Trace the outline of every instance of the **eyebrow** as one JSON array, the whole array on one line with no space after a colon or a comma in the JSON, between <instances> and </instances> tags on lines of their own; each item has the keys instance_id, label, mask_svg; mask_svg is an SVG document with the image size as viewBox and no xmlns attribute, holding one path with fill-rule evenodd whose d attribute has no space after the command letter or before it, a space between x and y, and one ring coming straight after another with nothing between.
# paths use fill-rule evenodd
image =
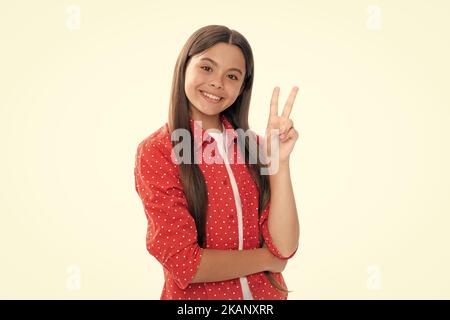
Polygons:
<instances>
[{"instance_id":1,"label":"eyebrow","mask_svg":"<svg viewBox=\"0 0 450 320\"><path fill-rule=\"evenodd\" d=\"M205 58L201 58L200 60L205 60L210 61L213 65L217 66L218 65L217 62L216 62L213 60L207 57L203 57ZM243 73L240 69L236 68L231 68L228 70L233 70L239 72L241 75L242 77Z\"/></svg>"}]
</instances>

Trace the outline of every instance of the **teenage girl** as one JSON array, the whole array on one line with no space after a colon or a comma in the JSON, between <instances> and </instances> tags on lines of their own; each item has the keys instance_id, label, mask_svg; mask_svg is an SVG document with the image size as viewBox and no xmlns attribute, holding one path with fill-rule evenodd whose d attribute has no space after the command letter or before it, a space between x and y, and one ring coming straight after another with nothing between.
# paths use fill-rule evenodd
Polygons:
<instances>
[{"instance_id":1,"label":"teenage girl","mask_svg":"<svg viewBox=\"0 0 450 320\"><path fill-rule=\"evenodd\" d=\"M265 138L253 134L247 125L254 70L253 54L249 42L238 32L221 25L210 25L199 29L188 39L177 59L172 83L168 122L142 141L137 148L135 167L135 188L143 204L147 220L146 246L149 253L157 259L163 267L165 281L160 299L287 299L288 291L282 273L288 260L297 252L299 241L299 223L290 176L289 159L298 135L289 116L299 87L293 88L281 114L278 115L278 86L273 92ZM261 159L251 149L254 142L267 158ZM262 174L264 168L276 168L268 174Z\"/></svg>"}]
</instances>

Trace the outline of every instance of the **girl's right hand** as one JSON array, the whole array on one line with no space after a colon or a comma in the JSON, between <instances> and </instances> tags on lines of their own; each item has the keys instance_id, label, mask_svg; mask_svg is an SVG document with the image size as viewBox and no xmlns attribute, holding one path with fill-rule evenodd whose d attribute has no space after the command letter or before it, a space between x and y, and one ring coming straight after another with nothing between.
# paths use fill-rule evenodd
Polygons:
<instances>
[{"instance_id":1,"label":"girl's right hand","mask_svg":"<svg viewBox=\"0 0 450 320\"><path fill-rule=\"evenodd\" d=\"M278 273L282 272L285 268L286 265L288 261L287 259L280 259L272 254L268 248L267 247L265 242L262 247L263 248L267 251L268 255L268 266L267 271Z\"/></svg>"}]
</instances>

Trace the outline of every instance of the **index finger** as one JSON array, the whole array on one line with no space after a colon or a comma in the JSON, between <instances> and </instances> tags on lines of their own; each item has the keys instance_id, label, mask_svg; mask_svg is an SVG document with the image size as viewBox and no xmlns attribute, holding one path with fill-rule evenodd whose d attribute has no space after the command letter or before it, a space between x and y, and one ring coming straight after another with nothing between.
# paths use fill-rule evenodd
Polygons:
<instances>
[{"instance_id":1,"label":"index finger","mask_svg":"<svg viewBox=\"0 0 450 320\"><path fill-rule=\"evenodd\" d=\"M270 105L270 115L273 116L278 116L278 99L280 87L275 87L273 91L273 92Z\"/></svg>"}]
</instances>

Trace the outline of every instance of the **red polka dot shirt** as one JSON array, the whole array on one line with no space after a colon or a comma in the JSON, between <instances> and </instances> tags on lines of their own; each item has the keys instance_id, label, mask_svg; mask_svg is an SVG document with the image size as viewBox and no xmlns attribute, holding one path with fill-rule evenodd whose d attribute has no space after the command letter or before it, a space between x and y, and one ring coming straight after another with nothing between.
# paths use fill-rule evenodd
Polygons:
<instances>
[{"instance_id":1,"label":"red polka dot shirt","mask_svg":"<svg viewBox=\"0 0 450 320\"><path fill-rule=\"evenodd\" d=\"M187 202L179 176L178 165L173 159L171 139L168 124L164 125L142 141L137 148L134 171L135 179L135 188L142 202L147 220L146 246L148 251L163 267L165 280L160 299L179 299L186 300L221 299L240 300L247 299L264 300L287 299L287 293L280 291L271 284L263 272L251 274L245 277L223 281L198 283L190 283L197 271L204 249L198 245L195 221L189 212ZM202 150L203 157L198 165L204 176L207 187L208 197L206 235L206 249L237 250L259 249L259 232L261 232L268 249L276 256L282 259L289 259L294 256L298 248L288 257L282 255L273 243L267 226L270 202L263 212L258 223L258 188L243 162L236 160L242 155L239 150L236 132L226 117L219 115L226 132L226 145L228 157L235 157L229 164L233 177L229 175L225 164L215 160L222 155L216 155L215 139L211 136L191 118L190 123L193 132L201 132L201 138L194 145L197 150ZM231 181L236 186L239 193L241 209L237 207ZM286 288L282 273L271 273L275 280ZM205 152L207 145L211 152Z\"/></svg>"}]
</instances>

